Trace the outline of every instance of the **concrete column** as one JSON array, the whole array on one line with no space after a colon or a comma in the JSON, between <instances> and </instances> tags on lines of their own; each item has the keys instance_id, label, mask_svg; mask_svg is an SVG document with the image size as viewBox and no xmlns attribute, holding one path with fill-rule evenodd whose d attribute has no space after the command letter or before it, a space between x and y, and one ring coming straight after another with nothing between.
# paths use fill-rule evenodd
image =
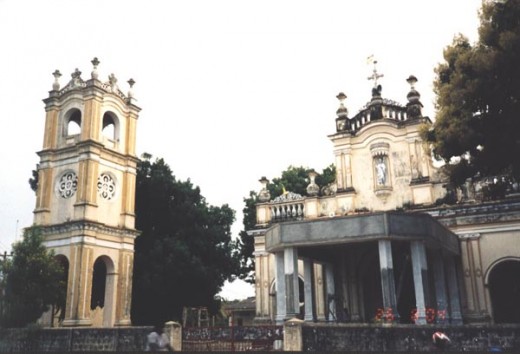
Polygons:
<instances>
[{"instance_id":1,"label":"concrete column","mask_svg":"<svg viewBox=\"0 0 520 354\"><path fill-rule=\"evenodd\" d=\"M450 324L454 324L458 325L463 323L462 318L460 302L460 295L458 283L457 278L457 271L455 267L454 256L450 256L446 257L445 261L447 273L447 277L449 300L449 314Z\"/></svg>"},{"instance_id":2,"label":"concrete column","mask_svg":"<svg viewBox=\"0 0 520 354\"><path fill-rule=\"evenodd\" d=\"M275 320L277 324L282 324L286 317L286 294L285 285L284 262L284 252L276 252L275 255L275 260L276 268L275 272L276 278L276 311Z\"/></svg>"},{"instance_id":3,"label":"concrete column","mask_svg":"<svg viewBox=\"0 0 520 354\"><path fill-rule=\"evenodd\" d=\"M420 241L411 241L411 250L413 274L415 290L417 313L417 317L416 324L426 324L426 309L429 304L429 295L427 265L426 252L424 243Z\"/></svg>"},{"instance_id":4,"label":"concrete column","mask_svg":"<svg viewBox=\"0 0 520 354\"><path fill-rule=\"evenodd\" d=\"M291 318L295 317L299 315L299 297L298 274L298 253L296 248L292 247L288 247L284 249L284 267L285 283L286 305L286 318Z\"/></svg>"},{"instance_id":5,"label":"concrete column","mask_svg":"<svg viewBox=\"0 0 520 354\"><path fill-rule=\"evenodd\" d=\"M304 270L304 298L305 310L304 321L313 321L314 319L313 309L314 309L313 283L314 275L314 265L311 259L306 258L303 260Z\"/></svg>"},{"instance_id":6,"label":"concrete column","mask_svg":"<svg viewBox=\"0 0 520 354\"><path fill-rule=\"evenodd\" d=\"M323 268L323 264L318 264L314 263L314 271L315 279L314 284L315 302L315 306L316 316L318 321L326 321L325 314L325 296Z\"/></svg>"},{"instance_id":7,"label":"concrete column","mask_svg":"<svg viewBox=\"0 0 520 354\"><path fill-rule=\"evenodd\" d=\"M437 323L445 323L448 318L447 294L445 274L444 270L443 255L441 250L437 250L434 256L433 266L436 301L437 319Z\"/></svg>"},{"instance_id":8,"label":"concrete column","mask_svg":"<svg viewBox=\"0 0 520 354\"><path fill-rule=\"evenodd\" d=\"M337 319L336 305L335 294L334 273L333 266L329 263L324 264L325 270L326 294L326 312L328 321L336 321Z\"/></svg>"},{"instance_id":9,"label":"concrete column","mask_svg":"<svg viewBox=\"0 0 520 354\"><path fill-rule=\"evenodd\" d=\"M390 308L396 320L399 316L397 306L395 282L393 268L393 261L391 243L389 240L381 240L378 242L379 250L379 257L381 277L381 283L383 299L383 303L385 314Z\"/></svg>"}]
</instances>

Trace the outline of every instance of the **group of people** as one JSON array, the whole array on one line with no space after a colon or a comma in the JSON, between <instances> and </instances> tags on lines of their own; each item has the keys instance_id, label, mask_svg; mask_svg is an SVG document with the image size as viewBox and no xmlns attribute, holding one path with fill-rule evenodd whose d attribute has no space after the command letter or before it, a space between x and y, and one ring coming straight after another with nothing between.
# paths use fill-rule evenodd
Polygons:
<instances>
[{"instance_id":1,"label":"group of people","mask_svg":"<svg viewBox=\"0 0 520 354\"><path fill-rule=\"evenodd\" d=\"M164 333L164 329L162 325L156 325L152 331L147 336L146 351L173 351L170 341L166 333Z\"/></svg>"}]
</instances>

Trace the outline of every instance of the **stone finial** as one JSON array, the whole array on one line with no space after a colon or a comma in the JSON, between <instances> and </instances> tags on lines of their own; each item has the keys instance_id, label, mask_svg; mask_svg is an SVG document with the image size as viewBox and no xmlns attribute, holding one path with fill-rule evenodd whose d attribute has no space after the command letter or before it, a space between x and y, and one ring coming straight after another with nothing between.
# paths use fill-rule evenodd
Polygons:
<instances>
[{"instance_id":1,"label":"stone finial","mask_svg":"<svg viewBox=\"0 0 520 354\"><path fill-rule=\"evenodd\" d=\"M407 96L408 101L407 106L407 114L409 118L416 118L421 116L422 114L421 110L423 106L420 100L420 93L415 89L415 85L418 80L414 75L410 75L406 80L410 85L410 90Z\"/></svg>"},{"instance_id":2,"label":"stone finial","mask_svg":"<svg viewBox=\"0 0 520 354\"><path fill-rule=\"evenodd\" d=\"M269 190L267 188L269 181L264 175L259 181L262 185L262 188L259 193L258 198L260 202L265 202L269 201L271 197L270 194Z\"/></svg>"},{"instance_id":3,"label":"stone finial","mask_svg":"<svg viewBox=\"0 0 520 354\"><path fill-rule=\"evenodd\" d=\"M55 80L52 86L52 87L54 91L58 91L60 88L60 86L59 79L62 75L59 70L55 70L52 75L53 75Z\"/></svg>"},{"instance_id":4,"label":"stone finial","mask_svg":"<svg viewBox=\"0 0 520 354\"><path fill-rule=\"evenodd\" d=\"M340 106L336 112L339 118L340 117L347 117L348 115L348 110L345 106L344 103L347 97L343 92L340 92L336 97L339 101L340 102Z\"/></svg>"},{"instance_id":5,"label":"stone finial","mask_svg":"<svg viewBox=\"0 0 520 354\"><path fill-rule=\"evenodd\" d=\"M96 80L98 79L98 75L97 66L98 66L100 62L97 57L94 57L92 61L91 62L93 66L93 69L91 73L91 78Z\"/></svg>"},{"instance_id":6,"label":"stone finial","mask_svg":"<svg viewBox=\"0 0 520 354\"><path fill-rule=\"evenodd\" d=\"M411 90L413 90L416 88L414 87L415 83L419 80L413 75L410 75L406 80L411 86Z\"/></svg>"},{"instance_id":7,"label":"stone finial","mask_svg":"<svg viewBox=\"0 0 520 354\"><path fill-rule=\"evenodd\" d=\"M128 98L133 98L134 95L133 90L133 85L135 84L135 80L132 78L131 78L127 81L130 87L128 91L128 95L127 93Z\"/></svg>"},{"instance_id":8,"label":"stone finial","mask_svg":"<svg viewBox=\"0 0 520 354\"><path fill-rule=\"evenodd\" d=\"M319 191L319 186L315 183L315 179L318 174L313 170L311 170L308 174L310 182L306 189L308 195L310 196L314 196L318 195Z\"/></svg>"}]
</instances>

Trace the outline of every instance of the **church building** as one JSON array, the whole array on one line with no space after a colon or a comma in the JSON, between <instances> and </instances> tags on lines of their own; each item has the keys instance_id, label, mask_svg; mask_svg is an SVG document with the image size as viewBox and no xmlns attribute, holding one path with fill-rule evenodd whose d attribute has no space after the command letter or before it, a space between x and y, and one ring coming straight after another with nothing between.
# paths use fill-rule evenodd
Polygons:
<instances>
[{"instance_id":1,"label":"church building","mask_svg":"<svg viewBox=\"0 0 520 354\"><path fill-rule=\"evenodd\" d=\"M58 316L63 326L126 326L131 324L130 314L133 264L134 240L139 233L134 226L134 208L137 158L135 154L136 125L140 108L136 106L132 91L134 80L129 79L130 90L125 94L120 89L115 75L111 74L106 82L100 81L97 69L99 60L95 57L92 61L93 69L89 79L84 81L78 68L71 75L71 79L64 87L60 87L59 79L62 74L57 70L53 73L55 80L48 98L44 99L46 113L43 149L37 153L40 157L36 206L34 213L34 224L41 229L45 246L52 250L66 271L66 301ZM57 320L49 312L41 319L42 325L56 325Z\"/></svg>"},{"instance_id":2,"label":"church building","mask_svg":"<svg viewBox=\"0 0 520 354\"><path fill-rule=\"evenodd\" d=\"M433 124L430 119L422 115L422 106L414 75L409 77L410 90L404 105L383 97L382 86L377 83L379 76L374 65L372 98L356 115L350 116L345 104L346 94L340 93L337 97L340 103L335 122L336 131L327 137L332 141L336 172L335 184L321 190L315 183L316 173L310 172L307 192L304 196L289 192L272 199L267 189L268 180L264 177L260 180L262 186L256 208L257 226L248 234L254 238L256 312L256 322L280 322L295 317L309 321L368 323L501 323L520 322L520 311L516 303L520 293L520 197L518 185L507 176L470 180L460 189L449 188L448 180L434 164L419 133ZM499 189L504 193L493 193Z\"/></svg>"}]
</instances>

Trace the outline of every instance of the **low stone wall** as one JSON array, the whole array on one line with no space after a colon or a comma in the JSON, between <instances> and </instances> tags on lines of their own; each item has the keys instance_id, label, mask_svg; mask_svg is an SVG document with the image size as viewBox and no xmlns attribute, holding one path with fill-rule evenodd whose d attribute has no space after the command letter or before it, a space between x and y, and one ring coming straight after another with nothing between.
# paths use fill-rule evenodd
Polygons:
<instances>
[{"instance_id":1,"label":"low stone wall","mask_svg":"<svg viewBox=\"0 0 520 354\"><path fill-rule=\"evenodd\" d=\"M37 329L33 328L23 329L0 329L0 352L42 352L47 351L70 352L105 351L121 352L144 351L146 346L146 336L152 329L152 327L121 327L119 328L53 328Z\"/></svg>"},{"instance_id":2,"label":"low stone wall","mask_svg":"<svg viewBox=\"0 0 520 354\"><path fill-rule=\"evenodd\" d=\"M520 325L488 325L434 326L392 325L387 327L380 325L318 324L301 323L293 322L292 324L286 323L285 330L286 334L285 339L289 341L288 331L292 331L296 335L291 339L298 340L298 333L301 329L301 343L286 344L293 350L328 352L394 352L406 351L410 352L425 351L435 351L432 340L433 333L437 331L444 332L452 341L446 349L450 351L459 352L468 351L473 352L477 351L481 352L494 351L520 352Z\"/></svg>"}]
</instances>

